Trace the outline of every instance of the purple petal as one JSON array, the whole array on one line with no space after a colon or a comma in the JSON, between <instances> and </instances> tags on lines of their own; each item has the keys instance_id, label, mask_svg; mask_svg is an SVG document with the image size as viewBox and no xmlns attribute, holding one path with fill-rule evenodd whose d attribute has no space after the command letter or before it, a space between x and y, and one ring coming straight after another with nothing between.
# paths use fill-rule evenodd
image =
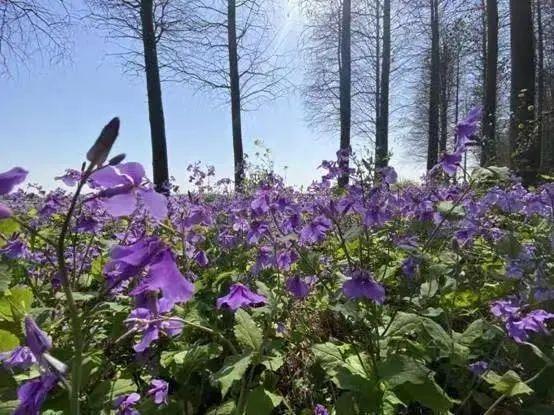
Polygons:
<instances>
[{"instance_id":1,"label":"purple petal","mask_svg":"<svg viewBox=\"0 0 554 415\"><path fill-rule=\"evenodd\" d=\"M0 220L3 219L5 219L11 217L13 214L12 210L4 204L0 203Z\"/></svg>"},{"instance_id":2,"label":"purple petal","mask_svg":"<svg viewBox=\"0 0 554 415\"><path fill-rule=\"evenodd\" d=\"M131 295L138 295L148 291L156 291L161 290L163 299L165 300L172 306L177 303L187 302L192 296L194 292L194 285L183 276L179 270L169 250L166 250L157 262L151 265L148 277L143 280L136 289L132 291Z\"/></svg>"},{"instance_id":3,"label":"purple petal","mask_svg":"<svg viewBox=\"0 0 554 415\"><path fill-rule=\"evenodd\" d=\"M102 200L102 206L106 209L107 213L114 217L130 216L136 209L137 205L136 194L132 193L125 193L121 194Z\"/></svg>"},{"instance_id":4,"label":"purple petal","mask_svg":"<svg viewBox=\"0 0 554 415\"><path fill-rule=\"evenodd\" d=\"M134 351L138 353L144 352L150 345L153 342L159 338L159 328L154 324L150 324L144 332L140 342L133 347Z\"/></svg>"},{"instance_id":5,"label":"purple petal","mask_svg":"<svg viewBox=\"0 0 554 415\"><path fill-rule=\"evenodd\" d=\"M95 172L90 176L89 181L89 185L94 188L112 188L117 186L128 185L134 185L130 177L122 175L115 167L109 166L101 169Z\"/></svg>"},{"instance_id":6,"label":"purple petal","mask_svg":"<svg viewBox=\"0 0 554 415\"><path fill-rule=\"evenodd\" d=\"M138 192L142 199L142 201L154 219L158 220L162 220L166 218L168 214L167 202L167 198L162 194L158 193L151 189L146 190L140 189Z\"/></svg>"},{"instance_id":7,"label":"purple petal","mask_svg":"<svg viewBox=\"0 0 554 415\"><path fill-rule=\"evenodd\" d=\"M3 173L0 173L0 194L6 194L12 191L15 186L22 183L26 179L28 172L22 168L18 167L15 167Z\"/></svg>"},{"instance_id":8,"label":"purple petal","mask_svg":"<svg viewBox=\"0 0 554 415\"><path fill-rule=\"evenodd\" d=\"M140 163L134 162L130 162L128 163L117 165L117 169L123 174L129 177L132 181L135 186L139 186L144 178L145 176L145 171L143 167Z\"/></svg>"}]
</instances>

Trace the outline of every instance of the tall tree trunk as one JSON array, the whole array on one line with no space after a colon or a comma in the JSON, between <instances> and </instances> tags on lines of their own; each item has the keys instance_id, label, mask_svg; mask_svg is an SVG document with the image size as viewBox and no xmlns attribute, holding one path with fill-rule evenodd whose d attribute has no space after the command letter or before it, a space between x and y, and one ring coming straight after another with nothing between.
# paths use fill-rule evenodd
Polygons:
<instances>
[{"instance_id":1,"label":"tall tree trunk","mask_svg":"<svg viewBox=\"0 0 554 415\"><path fill-rule=\"evenodd\" d=\"M443 42L442 55L439 60L440 64L440 107L440 129L439 152L444 153L446 149L448 133L448 112L449 100L448 85L449 81L448 77L450 61L448 44L445 38Z\"/></svg>"},{"instance_id":2,"label":"tall tree trunk","mask_svg":"<svg viewBox=\"0 0 554 415\"><path fill-rule=\"evenodd\" d=\"M228 0L228 20L227 24L228 38L229 71L230 79L231 114L232 120L233 145L234 157L234 170L235 190L241 191L244 178L244 159L242 138L241 115L241 107L240 84L238 64L237 39L236 26L236 0Z\"/></svg>"},{"instance_id":3,"label":"tall tree trunk","mask_svg":"<svg viewBox=\"0 0 554 415\"><path fill-rule=\"evenodd\" d=\"M457 45L456 58L456 74L455 93L455 97L454 120L456 126L459 121L459 114L460 92L460 70L461 70L460 66L461 52L460 47L461 46ZM466 168L465 163L466 159L464 158L464 182L465 180ZM457 134L455 131L455 143L458 139ZM453 177L456 179L456 176ZM465 153L464 156L465 157Z\"/></svg>"},{"instance_id":4,"label":"tall tree trunk","mask_svg":"<svg viewBox=\"0 0 554 415\"><path fill-rule=\"evenodd\" d=\"M511 80L511 111L510 142L513 156L512 158L515 169L522 178L525 185L533 184L537 181L540 164L540 141L533 130L535 117L535 80L534 35L533 29L531 0L510 0L511 36L511 61L512 65Z\"/></svg>"},{"instance_id":5,"label":"tall tree trunk","mask_svg":"<svg viewBox=\"0 0 554 415\"><path fill-rule=\"evenodd\" d=\"M151 137L154 184L157 192L167 193L169 189L168 185L169 181L167 151L165 127L160 77L157 51L156 36L154 27L153 0L141 0L140 16L141 18L142 34L148 101L149 117Z\"/></svg>"},{"instance_id":6,"label":"tall tree trunk","mask_svg":"<svg viewBox=\"0 0 554 415\"><path fill-rule=\"evenodd\" d=\"M375 128L376 136L379 129L380 120L381 88L381 67L380 63L381 57L381 33L380 0L376 0L375 3L376 34L375 39L376 60L375 71L375 115L376 123Z\"/></svg>"},{"instance_id":7,"label":"tall tree trunk","mask_svg":"<svg viewBox=\"0 0 554 415\"><path fill-rule=\"evenodd\" d=\"M376 167L383 167L388 165L388 138L389 116L389 90L390 78L391 56L391 4L390 0L384 0L383 17L383 42L381 80L381 87L379 120L376 141Z\"/></svg>"},{"instance_id":8,"label":"tall tree trunk","mask_svg":"<svg viewBox=\"0 0 554 415\"><path fill-rule=\"evenodd\" d=\"M537 111L539 123L538 128L538 135L541 141L541 158L540 165L541 171L548 172L553 166L553 160L550 159L551 154L549 138L545 133L547 121L547 117L545 114L545 78L544 55L544 50L545 46L544 39L544 32L542 16L542 5L540 0L536 0L537 22L537 30L538 34L537 39L537 79L537 85L538 89L537 94Z\"/></svg>"},{"instance_id":9,"label":"tall tree trunk","mask_svg":"<svg viewBox=\"0 0 554 415\"><path fill-rule=\"evenodd\" d=\"M344 173L339 179L339 184L342 188L347 185L349 180L348 167L349 169L349 161L348 156L351 149L350 145L351 123L351 0L343 0L342 8L341 37L340 72L340 122L341 126L340 147L340 165Z\"/></svg>"},{"instance_id":10,"label":"tall tree trunk","mask_svg":"<svg viewBox=\"0 0 554 415\"><path fill-rule=\"evenodd\" d=\"M432 33L431 56L431 77L429 103L428 137L427 170L431 170L438 162L439 121L440 84L440 79L439 68L440 64L439 27L438 4L438 0L430 0L431 12L431 27Z\"/></svg>"},{"instance_id":11,"label":"tall tree trunk","mask_svg":"<svg viewBox=\"0 0 554 415\"><path fill-rule=\"evenodd\" d=\"M497 72L498 50L498 9L497 0L487 0L487 46L485 78L485 95L483 121L483 132L481 158L481 165L486 166L494 163L496 156L496 115L497 93Z\"/></svg>"}]
</instances>

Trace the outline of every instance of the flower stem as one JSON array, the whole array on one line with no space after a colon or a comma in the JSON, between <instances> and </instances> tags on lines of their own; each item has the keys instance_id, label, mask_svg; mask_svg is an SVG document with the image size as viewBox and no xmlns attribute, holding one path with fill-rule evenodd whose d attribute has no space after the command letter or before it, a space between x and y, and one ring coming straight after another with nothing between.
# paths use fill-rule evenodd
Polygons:
<instances>
[{"instance_id":1,"label":"flower stem","mask_svg":"<svg viewBox=\"0 0 554 415\"><path fill-rule=\"evenodd\" d=\"M74 299L72 291L72 287L67 268L65 257L65 243L68 233L70 224L81 192L86 181L92 172L93 166L92 163L83 175L74 194L68 211L65 217L57 243L57 254L58 266L63 289L66 297L71 325L71 331L73 343L72 376L71 374L71 389L70 410L72 415L80 415L80 406L81 372L83 348L81 329L81 320L78 308Z\"/></svg>"}]
</instances>

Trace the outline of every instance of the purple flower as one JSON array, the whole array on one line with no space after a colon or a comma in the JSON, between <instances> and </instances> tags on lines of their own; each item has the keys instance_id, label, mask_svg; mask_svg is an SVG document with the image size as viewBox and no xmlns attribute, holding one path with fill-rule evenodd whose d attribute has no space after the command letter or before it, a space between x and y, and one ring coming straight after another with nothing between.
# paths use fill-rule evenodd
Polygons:
<instances>
[{"instance_id":1,"label":"purple flower","mask_svg":"<svg viewBox=\"0 0 554 415\"><path fill-rule=\"evenodd\" d=\"M234 311L241 307L250 306L259 306L267 303L266 298L253 292L245 286L240 283L236 283L231 286L228 294L217 299L217 308L227 307Z\"/></svg>"},{"instance_id":2,"label":"purple flower","mask_svg":"<svg viewBox=\"0 0 554 415\"><path fill-rule=\"evenodd\" d=\"M439 163L441 167L446 174L450 176L454 176L462 160L462 152L455 152L451 154L447 153L443 154Z\"/></svg>"},{"instance_id":3,"label":"purple flower","mask_svg":"<svg viewBox=\"0 0 554 415\"><path fill-rule=\"evenodd\" d=\"M273 253L273 249L269 246L261 246L259 249L255 264L252 269L253 274L258 274L262 270L272 267L275 263L275 258Z\"/></svg>"},{"instance_id":4,"label":"purple flower","mask_svg":"<svg viewBox=\"0 0 554 415\"><path fill-rule=\"evenodd\" d=\"M332 224L331 220L324 216L320 215L315 218L312 222L304 226L301 231L300 236L300 241L305 244L313 244L319 242L323 240L327 232L331 228Z\"/></svg>"},{"instance_id":5,"label":"purple flower","mask_svg":"<svg viewBox=\"0 0 554 415\"><path fill-rule=\"evenodd\" d=\"M466 118L459 122L456 128L456 134L458 137L458 141L461 138L470 138L476 133L479 122L482 117L482 107L478 106L471 109Z\"/></svg>"},{"instance_id":6,"label":"purple flower","mask_svg":"<svg viewBox=\"0 0 554 415\"><path fill-rule=\"evenodd\" d=\"M138 415L139 413L134 407L140 400L141 396L137 393L131 393L131 394L118 397L114 402L114 409L116 409L118 415Z\"/></svg>"},{"instance_id":7,"label":"purple flower","mask_svg":"<svg viewBox=\"0 0 554 415\"><path fill-rule=\"evenodd\" d=\"M289 292L295 297L299 299L304 299L309 295L310 289L314 282L316 277L312 276L302 278L298 276L294 276L289 278L286 282L286 286Z\"/></svg>"},{"instance_id":8,"label":"purple flower","mask_svg":"<svg viewBox=\"0 0 554 415\"><path fill-rule=\"evenodd\" d=\"M160 333L166 336L171 337L180 334L183 328L183 324L179 321L165 317L160 314L169 310L167 306L158 307L158 302L155 300L156 310L148 308L140 307L132 311L126 323L136 331L142 334L141 340L132 348L138 353L144 352L150 345L154 341L158 340Z\"/></svg>"},{"instance_id":9,"label":"purple flower","mask_svg":"<svg viewBox=\"0 0 554 415\"><path fill-rule=\"evenodd\" d=\"M484 361L478 361L469 365L469 368L472 373L478 376L483 374L484 373L488 370L488 363Z\"/></svg>"},{"instance_id":10,"label":"purple flower","mask_svg":"<svg viewBox=\"0 0 554 415\"><path fill-rule=\"evenodd\" d=\"M213 220L208 211L205 207L198 205L193 205L189 208L188 212L183 221L183 225L187 230L197 225L210 225L213 221Z\"/></svg>"},{"instance_id":11,"label":"purple flower","mask_svg":"<svg viewBox=\"0 0 554 415\"><path fill-rule=\"evenodd\" d=\"M44 203L39 211L39 215L44 218L47 218L60 211L63 206L63 196L59 193L50 193L47 197Z\"/></svg>"},{"instance_id":12,"label":"purple flower","mask_svg":"<svg viewBox=\"0 0 554 415\"><path fill-rule=\"evenodd\" d=\"M518 315L520 307L512 300L499 300L492 303L490 307L490 310L493 315L499 318L504 321L505 321Z\"/></svg>"},{"instance_id":13,"label":"purple flower","mask_svg":"<svg viewBox=\"0 0 554 415\"><path fill-rule=\"evenodd\" d=\"M75 231L80 232L87 232L91 233L96 232L101 228L100 224L98 220L91 216L87 216L81 215L77 220L75 228Z\"/></svg>"},{"instance_id":14,"label":"purple flower","mask_svg":"<svg viewBox=\"0 0 554 415\"><path fill-rule=\"evenodd\" d=\"M187 302L192 296L194 292L194 285L182 275L177 266L169 249L162 253L156 262L150 265L148 274L130 294L134 296L149 292L156 292L161 291L162 297L167 303L170 309L174 304Z\"/></svg>"},{"instance_id":15,"label":"purple flower","mask_svg":"<svg viewBox=\"0 0 554 415\"><path fill-rule=\"evenodd\" d=\"M21 258L25 258L29 255L29 251L25 243L17 236L19 235L15 235L3 246L5 247L0 248L0 255L4 255L8 258L13 260Z\"/></svg>"},{"instance_id":16,"label":"purple flower","mask_svg":"<svg viewBox=\"0 0 554 415\"><path fill-rule=\"evenodd\" d=\"M34 320L30 317L26 316L24 321L25 327L25 334L27 345L36 358L39 359L46 352L52 348L52 344L51 339L46 333L39 328Z\"/></svg>"},{"instance_id":17,"label":"purple flower","mask_svg":"<svg viewBox=\"0 0 554 415\"><path fill-rule=\"evenodd\" d=\"M0 195L7 194L12 191L14 187L22 183L26 179L28 172L20 167L15 167L3 173L0 173ZM0 202L0 219L4 219L12 216L12 212L10 208Z\"/></svg>"},{"instance_id":18,"label":"purple flower","mask_svg":"<svg viewBox=\"0 0 554 415\"><path fill-rule=\"evenodd\" d=\"M125 246L116 246L112 248L110 253L111 261L106 264L103 270L108 279L110 288L115 288L123 281L137 275L159 254L168 248L158 239L153 237L150 238L144 238L131 245Z\"/></svg>"},{"instance_id":19,"label":"purple flower","mask_svg":"<svg viewBox=\"0 0 554 415\"><path fill-rule=\"evenodd\" d=\"M277 256L277 265L281 271L282 270L286 271L291 268L292 264L298 260L298 254L294 250L290 249L286 249L279 252Z\"/></svg>"},{"instance_id":20,"label":"purple flower","mask_svg":"<svg viewBox=\"0 0 554 415\"><path fill-rule=\"evenodd\" d=\"M49 392L57 384L57 376L50 374L44 374L41 376L27 381L18 388L17 393L19 404L15 411L14 410L13 415L36 415L40 414L42 406Z\"/></svg>"},{"instance_id":21,"label":"purple flower","mask_svg":"<svg viewBox=\"0 0 554 415\"><path fill-rule=\"evenodd\" d=\"M10 369L17 368L24 370L36 363L36 359L29 347L23 346L19 346L10 352L0 353L0 360L6 368Z\"/></svg>"},{"instance_id":22,"label":"purple flower","mask_svg":"<svg viewBox=\"0 0 554 415\"><path fill-rule=\"evenodd\" d=\"M398 179L398 176L394 168L390 166L386 166L388 167L383 167L379 169L378 168L378 172L382 178L383 182L390 185L396 183Z\"/></svg>"},{"instance_id":23,"label":"purple flower","mask_svg":"<svg viewBox=\"0 0 554 415\"><path fill-rule=\"evenodd\" d=\"M89 181L90 187L102 189L97 195L106 210L111 216L116 217L129 216L136 210L138 201L140 200L155 220L162 220L167 217L168 212L167 207L167 200L165 196L156 192L151 187L144 185L145 173L144 168L138 163L126 163L116 166L109 166L99 170L91 175Z\"/></svg>"},{"instance_id":24,"label":"purple flower","mask_svg":"<svg viewBox=\"0 0 554 415\"><path fill-rule=\"evenodd\" d=\"M456 128L456 133L457 139L454 151L452 154L447 153L443 154L439 165L447 175L452 176L456 173L462 159L462 156L467 149L470 139L473 137L477 130L479 122L482 116L482 109L479 107L475 107L469 112L467 117L458 124Z\"/></svg>"},{"instance_id":25,"label":"purple flower","mask_svg":"<svg viewBox=\"0 0 554 415\"><path fill-rule=\"evenodd\" d=\"M260 215L267 213L270 209L270 205L269 193L264 190L260 190L257 195L252 201L250 205L251 209L255 214Z\"/></svg>"},{"instance_id":26,"label":"purple flower","mask_svg":"<svg viewBox=\"0 0 554 415\"><path fill-rule=\"evenodd\" d=\"M10 217L14 214L13 213L10 208L9 208L5 205L1 203L0 204L0 220L3 219L5 219Z\"/></svg>"},{"instance_id":27,"label":"purple flower","mask_svg":"<svg viewBox=\"0 0 554 415\"><path fill-rule=\"evenodd\" d=\"M247 234L247 242L253 245L258 243L263 236L267 234L269 230L269 226L265 222L261 221L252 221Z\"/></svg>"},{"instance_id":28,"label":"purple flower","mask_svg":"<svg viewBox=\"0 0 554 415\"><path fill-rule=\"evenodd\" d=\"M15 167L3 173L0 173L0 195L9 194L14 188L14 187L22 183L26 179L28 172L22 168L19 167Z\"/></svg>"},{"instance_id":29,"label":"purple flower","mask_svg":"<svg viewBox=\"0 0 554 415\"><path fill-rule=\"evenodd\" d=\"M530 312L524 317L521 320L514 322L515 326L522 330L534 332L542 332L546 334L548 333L545 323L547 321L554 318L554 314L546 312L546 311L541 309L537 309Z\"/></svg>"},{"instance_id":30,"label":"purple flower","mask_svg":"<svg viewBox=\"0 0 554 415\"><path fill-rule=\"evenodd\" d=\"M206 267L209 263L208 257L207 256L204 250L199 249L194 253L193 257L197 264L202 267Z\"/></svg>"},{"instance_id":31,"label":"purple flower","mask_svg":"<svg viewBox=\"0 0 554 415\"><path fill-rule=\"evenodd\" d=\"M554 318L554 314L549 313L541 309L534 310L523 316L518 305L512 301L506 300L500 300L491 304L490 310L493 315L501 319L504 323L509 336L519 343L524 342L528 339L530 332L549 334L545 322Z\"/></svg>"},{"instance_id":32,"label":"purple flower","mask_svg":"<svg viewBox=\"0 0 554 415\"><path fill-rule=\"evenodd\" d=\"M71 187L75 186L81 179L81 172L78 171L73 169L67 169L64 175L56 177L55 176L55 180L61 180L66 186Z\"/></svg>"},{"instance_id":33,"label":"purple flower","mask_svg":"<svg viewBox=\"0 0 554 415\"><path fill-rule=\"evenodd\" d=\"M315 408L314 406L314 410L313 414L316 415L327 415L329 414L327 410L324 406L320 404L316 404Z\"/></svg>"},{"instance_id":34,"label":"purple flower","mask_svg":"<svg viewBox=\"0 0 554 415\"><path fill-rule=\"evenodd\" d=\"M351 278L343 283L343 292L345 296L351 299L364 298L370 299L379 304L383 304L385 297L385 291L384 287L375 281L369 272L362 270L357 270L351 273Z\"/></svg>"},{"instance_id":35,"label":"purple flower","mask_svg":"<svg viewBox=\"0 0 554 415\"><path fill-rule=\"evenodd\" d=\"M403 261L401 267L402 270L405 276L409 278L413 278L415 275L417 271L419 263L414 257L409 257Z\"/></svg>"},{"instance_id":36,"label":"purple flower","mask_svg":"<svg viewBox=\"0 0 554 415\"><path fill-rule=\"evenodd\" d=\"M167 404L167 400L169 385L166 381L159 379L153 379L150 384L150 388L147 393L147 395L153 397L155 403L159 405L163 403L163 404Z\"/></svg>"}]
</instances>

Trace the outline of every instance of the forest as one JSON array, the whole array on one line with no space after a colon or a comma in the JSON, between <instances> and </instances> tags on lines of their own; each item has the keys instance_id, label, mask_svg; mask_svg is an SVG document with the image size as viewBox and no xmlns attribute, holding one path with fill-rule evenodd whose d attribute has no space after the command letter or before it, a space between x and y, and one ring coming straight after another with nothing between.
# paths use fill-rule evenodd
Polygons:
<instances>
[{"instance_id":1,"label":"forest","mask_svg":"<svg viewBox=\"0 0 554 415\"><path fill-rule=\"evenodd\" d=\"M343 415L354 414L546 415L554 413L554 342L550 330L554 321L554 1L541 0L0 0L0 108L9 108L1 93L23 74L37 77L44 66L60 72L79 53L71 44L86 30L93 42L108 42L114 71L139 81L145 113L135 117L148 133L135 138L147 148L150 166L131 158L136 149L121 147L128 124L125 118L106 119L92 138L74 130L78 158L44 183L34 183L71 144L42 128L51 145L43 152L41 137L33 138L28 166L10 155L24 146L13 129L40 122L32 115L12 122L0 113L0 415L71 414ZM314 134L331 139L334 151L313 173L314 180L295 187L274 165L270 148L249 155L249 123L277 104L290 108L292 96L301 103L301 123ZM186 115L220 126L226 135L209 147L232 165L230 177L218 177L214 167L189 159L187 166L169 163L177 152L207 145L208 135L177 147L168 127L177 112L167 110L167 94L193 94L226 112ZM268 130L294 121L275 117ZM283 150L296 162L297 143ZM423 176L399 174L421 166ZM98 96L90 108L109 106ZM315 149L322 144L314 140L303 147ZM174 178L186 170L186 183ZM44 85L55 96L58 85ZM91 96L95 87L79 86ZM30 89L37 102L46 98Z\"/></svg>"}]
</instances>

